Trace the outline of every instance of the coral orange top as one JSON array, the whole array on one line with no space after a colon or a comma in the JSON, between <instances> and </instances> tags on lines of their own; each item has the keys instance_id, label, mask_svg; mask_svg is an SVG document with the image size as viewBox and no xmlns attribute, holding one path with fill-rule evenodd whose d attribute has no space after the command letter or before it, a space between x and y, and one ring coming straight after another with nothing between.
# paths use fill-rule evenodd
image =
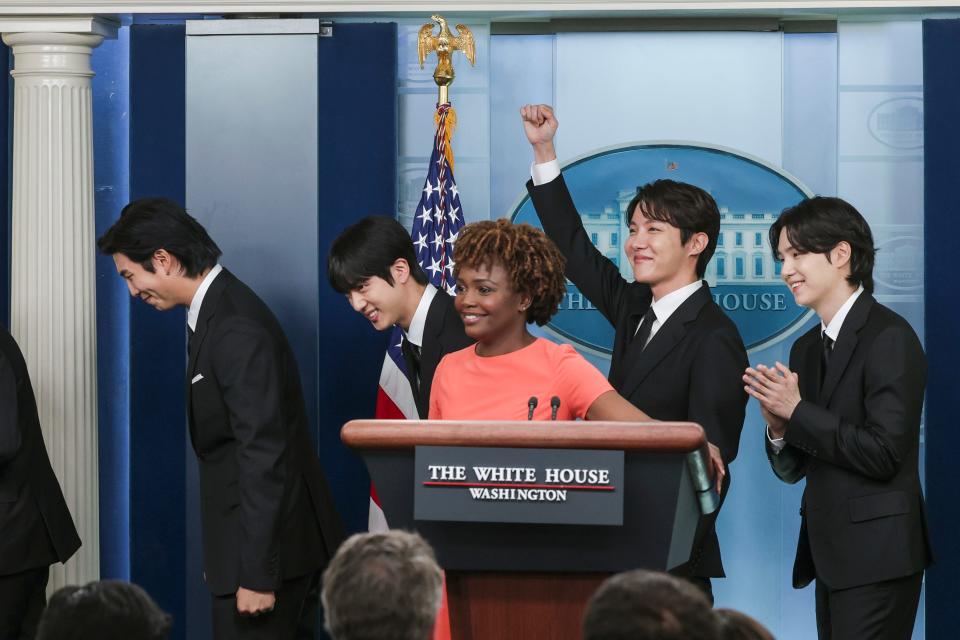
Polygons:
<instances>
[{"instance_id":1,"label":"coral orange top","mask_svg":"<svg viewBox=\"0 0 960 640\"><path fill-rule=\"evenodd\" d=\"M530 396L536 396L538 403L534 413L534 420L549 420L551 415L551 397L556 396L561 400L557 416L558 421L585 417L587 410L600 395L613 389L602 373L581 356L570 345L559 345L539 337L535 342L521 349L501 356L481 357L476 354L474 345L446 355L439 364L433 377L429 414L429 419L462 420L527 420Z\"/></svg>"}]
</instances>

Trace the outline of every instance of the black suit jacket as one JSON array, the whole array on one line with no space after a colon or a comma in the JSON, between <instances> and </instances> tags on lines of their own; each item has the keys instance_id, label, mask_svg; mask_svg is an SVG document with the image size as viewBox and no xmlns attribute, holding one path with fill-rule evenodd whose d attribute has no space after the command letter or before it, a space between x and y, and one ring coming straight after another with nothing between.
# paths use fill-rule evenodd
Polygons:
<instances>
[{"instance_id":1,"label":"black suit jacket","mask_svg":"<svg viewBox=\"0 0 960 640\"><path fill-rule=\"evenodd\" d=\"M420 419L427 419L429 412L429 403L433 377L437 366L445 354L468 347L473 342L464 332L462 320L454 307L453 299L442 290L437 290L428 310L424 331L420 365L420 381L418 386L415 376L415 368L410 351L406 347L402 350L407 367L406 375L411 386Z\"/></svg>"},{"instance_id":2,"label":"black suit jacket","mask_svg":"<svg viewBox=\"0 0 960 640\"><path fill-rule=\"evenodd\" d=\"M57 479L54 474L44 444L34 395L23 356L12 336L4 329L0 329L0 575L9 575L67 560L80 548L81 543Z\"/></svg>"},{"instance_id":3,"label":"black suit jacket","mask_svg":"<svg viewBox=\"0 0 960 640\"><path fill-rule=\"evenodd\" d=\"M528 182L527 187L545 231L567 258L566 275L616 329L609 379L618 392L654 419L669 421L694 421L703 427L709 441L718 446L727 465L736 458L745 414L746 397L741 378L747 363L746 351L736 327L714 302L706 283L677 309L659 329L644 349L633 337L640 320L653 301L649 285L624 280L616 266L598 251L590 241L561 175L547 184L535 186ZM716 511L698 534L702 541L695 549L690 563L678 572L704 577L724 576L719 546L714 529ZM728 472L723 491L725 497L730 477Z\"/></svg>"},{"instance_id":4,"label":"black suit jacket","mask_svg":"<svg viewBox=\"0 0 960 640\"><path fill-rule=\"evenodd\" d=\"M794 587L801 588L816 577L835 590L910 576L932 563L918 469L919 430L926 377L926 360L917 336L905 320L864 292L854 303L842 325L820 389L822 344L819 324L795 342L790 355L790 368L798 374L802 399L786 426L786 446L777 456L767 444L768 455L775 474L791 484L807 477L801 510L803 517L793 576Z\"/></svg>"},{"instance_id":5,"label":"black suit jacket","mask_svg":"<svg viewBox=\"0 0 960 640\"><path fill-rule=\"evenodd\" d=\"M257 295L225 269L212 282L202 302L195 331L190 341L187 375L190 436L199 461L205 578L214 595L233 594L239 586L255 590L278 590L283 581L315 571L325 565L345 535L308 431L308 421L295 357L276 318Z\"/></svg>"}]
</instances>

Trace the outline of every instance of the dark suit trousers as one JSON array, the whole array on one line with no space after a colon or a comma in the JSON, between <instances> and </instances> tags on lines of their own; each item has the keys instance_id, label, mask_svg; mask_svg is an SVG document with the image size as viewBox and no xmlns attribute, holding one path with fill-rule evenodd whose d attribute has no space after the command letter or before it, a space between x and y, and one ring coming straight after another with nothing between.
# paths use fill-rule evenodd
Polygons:
<instances>
[{"instance_id":1,"label":"dark suit trousers","mask_svg":"<svg viewBox=\"0 0 960 640\"><path fill-rule=\"evenodd\" d=\"M314 640L319 606L319 584L321 573L320 571L284 582L277 594L274 611L256 616L242 616L236 612L236 595L220 596L213 596L213 639L221 640Z\"/></svg>"},{"instance_id":2,"label":"dark suit trousers","mask_svg":"<svg viewBox=\"0 0 960 640\"><path fill-rule=\"evenodd\" d=\"M920 596L923 571L906 577L847 589L832 590L817 579L816 586L816 611L819 640L907 640L911 638Z\"/></svg>"},{"instance_id":3,"label":"dark suit trousers","mask_svg":"<svg viewBox=\"0 0 960 640\"><path fill-rule=\"evenodd\" d=\"M0 577L0 629L0 640L32 640L35 636L38 623L46 603L45 591L49 575L49 566Z\"/></svg>"}]
</instances>

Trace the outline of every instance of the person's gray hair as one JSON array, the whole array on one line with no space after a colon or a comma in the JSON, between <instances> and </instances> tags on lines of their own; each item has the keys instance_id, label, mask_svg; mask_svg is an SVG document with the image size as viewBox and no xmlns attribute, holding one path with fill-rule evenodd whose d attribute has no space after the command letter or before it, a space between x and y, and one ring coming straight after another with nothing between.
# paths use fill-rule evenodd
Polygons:
<instances>
[{"instance_id":1,"label":"person's gray hair","mask_svg":"<svg viewBox=\"0 0 960 640\"><path fill-rule=\"evenodd\" d=\"M419 534L396 530L383 533L354 534L342 544L324 573L322 595L326 628L335 640L427 640L432 632L442 598L442 574L430 545Z\"/></svg>"}]
</instances>

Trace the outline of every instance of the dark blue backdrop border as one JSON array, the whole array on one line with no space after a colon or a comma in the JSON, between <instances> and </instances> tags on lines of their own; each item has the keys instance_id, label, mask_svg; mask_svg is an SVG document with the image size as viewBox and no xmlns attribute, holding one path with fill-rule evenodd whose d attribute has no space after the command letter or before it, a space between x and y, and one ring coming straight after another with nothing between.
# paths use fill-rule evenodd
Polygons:
<instances>
[{"instance_id":1,"label":"dark blue backdrop border","mask_svg":"<svg viewBox=\"0 0 960 640\"><path fill-rule=\"evenodd\" d=\"M185 589L186 576L185 491L186 420L185 407L186 330L184 309L162 313L140 303L130 306L130 428L131 434L130 461L131 579L151 593L176 622L171 638L183 637L186 616ZM133 25L130 29L130 199L162 195L183 203L185 198L185 29L184 25Z\"/></svg>"},{"instance_id":2,"label":"dark blue backdrop border","mask_svg":"<svg viewBox=\"0 0 960 640\"><path fill-rule=\"evenodd\" d=\"M960 395L960 384L953 368L960 359L960 341L957 336L957 319L960 314L960 300L955 283L957 264L953 243L957 217L957 178L960 174L960 84L957 80L956 69L960 54L960 20L925 20L923 24L925 224L925 313L927 355L929 368L926 408L926 487L929 521L936 563L926 575L926 621L927 639L954 637L956 605L960 600L960 549L953 535L960 523L960 501L956 496L956 453L960 448L960 431L957 427L957 399Z\"/></svg>"},{"instance_id":3,"label":"dark blue backdrop border","mask_svg":"<svg viewBox=\"0 0 960 640\"><path fill-rule=\"evenodd\" d=\"M364 465L339 440L340 427L349 419L373 417L378 381L389 332L380 335L327 284L326 256L332 241L344 227L368 214L394 216L397 208L396 175L397 123L397 26L393 23L373 24L335 24L332 38L318 38L319 232L320 287L319 300L319 453L347 528L353 532L367 529L369 481Z\"/></svg>"}]
</instances>

